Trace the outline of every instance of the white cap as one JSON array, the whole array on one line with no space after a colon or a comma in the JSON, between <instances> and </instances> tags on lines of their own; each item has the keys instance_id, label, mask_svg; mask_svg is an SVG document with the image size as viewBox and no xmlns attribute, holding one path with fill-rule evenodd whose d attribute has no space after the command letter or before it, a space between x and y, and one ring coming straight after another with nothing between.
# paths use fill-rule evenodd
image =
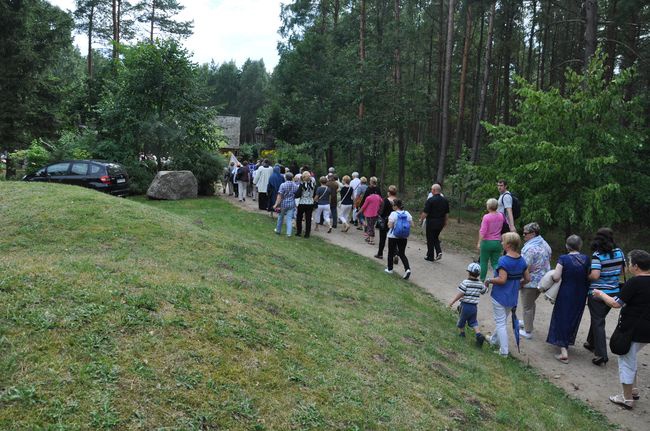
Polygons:
<instances>
[{"instance_id":1,"label":"white cap","mask_svg":"<svg viewBox=\"0 0 650 431\"><path fill-rule=\"evenodd\" d=\"M473 262L469 264L467 268L467 272L473 275L477 275L480 274L481 268L479 264L474 262Z\"/></svg>"}]
</instances>

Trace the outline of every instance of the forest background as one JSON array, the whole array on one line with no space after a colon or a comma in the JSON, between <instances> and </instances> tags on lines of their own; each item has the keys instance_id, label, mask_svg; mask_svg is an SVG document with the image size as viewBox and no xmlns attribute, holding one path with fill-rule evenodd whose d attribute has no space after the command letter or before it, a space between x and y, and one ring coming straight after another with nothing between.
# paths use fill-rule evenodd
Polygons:
<instances>
[{"instance_id":1,"label":"forest background","mask_svg":"<svg viewBox=\"0 0 650 431\"><path fill-rule=\"evenodd\" d=\"M274 150L275 162L306 164L319 173L334 165L338 172L360 171L365 176L377 175L383 184L397 184L401 195L418 203L434 181L441 182L455 206L481 208L485 198L496 195L495 180L505 178L523 203L522 222L533 220L564 233L588 233L603 225L646 231L650 200L648 122L650 111L650 5L645 0L519 0L495 1L415 0L296 0L283 5L279 65L269 74L261 60L249 60L239 67L234 62L194 64L181 42L192 30L192 23L174 19L183 6L176 0L77 0L71 15L41 0L0 0L0 151L7 156L6 177L10 179L55 159L91 157L119 161L127 166L135 192L142 192L167 157L173 169L191 169L199 179L202 194L211 194L213 182L221 177L220 134L213 119L217 115L241 116L241 156L257 160L263 150ZM88 35L87 51L81 53L71 43L75 31ZM139 162L139 153L157 155L157 162Z\"/></svg>"}]
</instances>

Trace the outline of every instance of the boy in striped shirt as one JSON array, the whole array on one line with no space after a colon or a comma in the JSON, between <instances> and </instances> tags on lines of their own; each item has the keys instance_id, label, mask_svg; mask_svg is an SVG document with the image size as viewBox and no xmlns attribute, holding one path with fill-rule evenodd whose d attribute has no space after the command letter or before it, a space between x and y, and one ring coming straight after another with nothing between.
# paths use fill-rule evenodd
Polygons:
<instances>
[{"instance_id":1,"label":"boy in striped shirt","mask_svg":"<svg viewBox=\"0 0 650 431\"><path fill-rule=\"evenodd\" d=\"M457 325L459 329L459 336L465 337L465 326L468 325L474 330L476 339L476 345L481 348L486 338L481 333L477 318L477 307L480 299L480 295L487 292L487 288L478 278L481 270L480 265L476 263L470 263L467 268L468 278L462 281L458 287L458 292L449 304L450 309L460 299L460 316Z\"/></svg>"}]
</instances>

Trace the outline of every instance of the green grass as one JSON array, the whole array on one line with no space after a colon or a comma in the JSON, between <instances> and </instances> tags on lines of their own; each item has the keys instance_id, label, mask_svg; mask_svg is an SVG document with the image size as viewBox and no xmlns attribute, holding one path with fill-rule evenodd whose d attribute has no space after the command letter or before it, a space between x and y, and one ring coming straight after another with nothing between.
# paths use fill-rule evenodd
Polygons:
<instances>
[{"instance_id":1,"label":"green grass","mask_svg":"<svg viewBox=\"0 0 650 431\"><path fill-rule=\"evenodd\" d=\"M171 202L124 200L76 187L0 182L2 232L0 250L0 430L158 429L199 430L222 429L392 429L411 430L454 429L608 429L607 421L584 404L573 399L515 359L502 359L485 348L482 352L455 335L454 316L423 291L395 277L384 276L378 264L316 239L280 238L272 233L272 224L267 216L245 213L216 198Z\"/></svg>"}]
</instances>

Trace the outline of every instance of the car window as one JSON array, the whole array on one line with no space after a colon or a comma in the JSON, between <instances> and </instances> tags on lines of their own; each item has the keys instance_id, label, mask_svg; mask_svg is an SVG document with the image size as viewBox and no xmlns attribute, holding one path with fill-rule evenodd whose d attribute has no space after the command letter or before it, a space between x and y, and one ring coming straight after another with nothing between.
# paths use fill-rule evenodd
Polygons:
<instances>
[{"instance_id":1,"label":"car window","mask_svg":"<svg viewBox=\"0 0 650 431\"><path fill-rule=\"evenodd\" d=\"M51 165L47 167L47 171L48 175L53 176L62 176L66 175L68 171L69 163L65 162L66 163L58 163Z\"/></svg>"},{"instance_id":2,"label":"car window","mask_svg":"<svg viewBox=\"0 0 650 431\"><path fill-rule=\"evenodd\" d=\"M90 168L89 175L99 174L100 173L103 171L103 167L99 165L95 164L90 164Z\"/></svg>"},{"instance_id":3,"label":"car window","mask_svg":"<svg viewBox=\"0 0 650 431\"><path fill-rule=\"evenodd\" d=\"M73 162L71 168L71 175L83 175L83 176L87 175L88 169L88 164L84 162Z\"/></svg>"},{"instance_id":4,"label":"car window","mask_svg":"<svg viewBox=\"0 0 650 431\"><path fill-rule=\"evenodd\" d=\"M46 174L46 168L40 168L35 174L35 176L45 176Z\"/></svg>"}]
</instances>

